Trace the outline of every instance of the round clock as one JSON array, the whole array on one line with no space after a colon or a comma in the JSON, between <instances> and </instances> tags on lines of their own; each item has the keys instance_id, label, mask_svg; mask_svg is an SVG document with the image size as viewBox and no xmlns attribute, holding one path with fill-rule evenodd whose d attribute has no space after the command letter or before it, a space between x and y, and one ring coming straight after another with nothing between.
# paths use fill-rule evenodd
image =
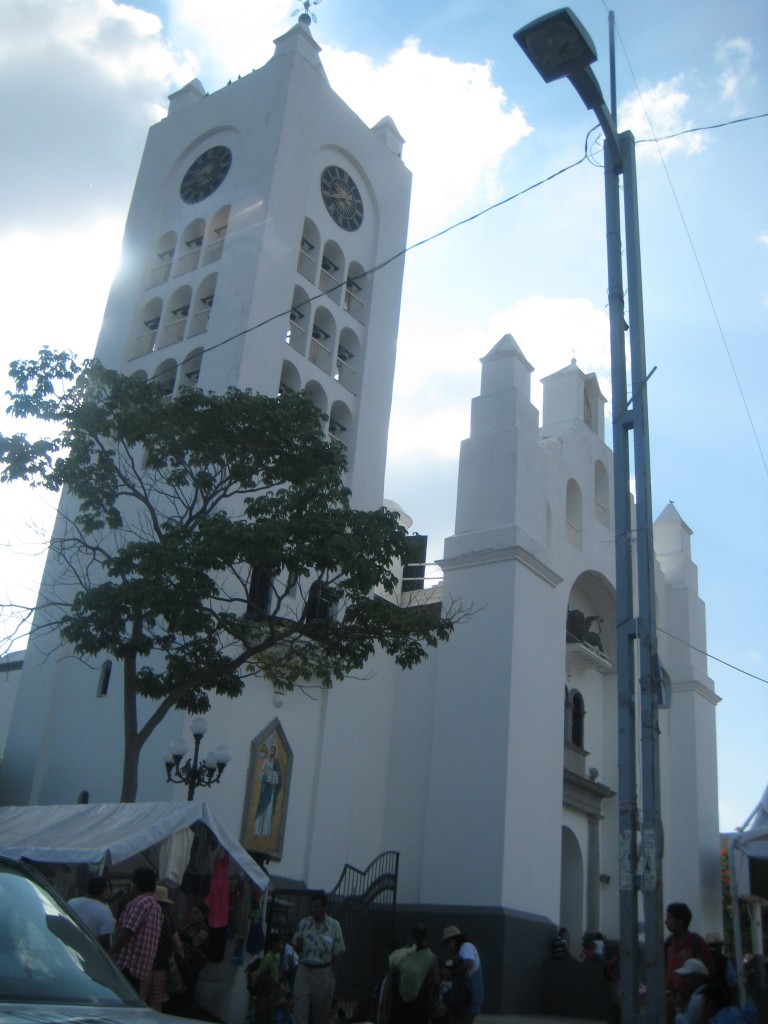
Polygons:
<instances>
[{"instance_id":1,"label":"round clock","mask_svg":"<svg viewBox=\"0 0 768 1024\"><path fill-rule=\"evenodd\" d=\"M326 207L333 220L343 229L347 231L354 231L361 225L363 218L363 202L359 191L354 181L346 171L337 166L328 166L321 174L321 193Z\"/></svg>"},{"instance_id":2,"label":"round clock","mask_svg":"<svg viewBox=\"0 0 768 1024\"><path fill-rule=\"evenodd\" d=\"M224 146L215 146L202 153L190 166L181 182L180 193L182 200L186 203L191 204L199 202L211 195L223 182L229 170L232 160L231 150Z\"/></svg>"}]
</instances>

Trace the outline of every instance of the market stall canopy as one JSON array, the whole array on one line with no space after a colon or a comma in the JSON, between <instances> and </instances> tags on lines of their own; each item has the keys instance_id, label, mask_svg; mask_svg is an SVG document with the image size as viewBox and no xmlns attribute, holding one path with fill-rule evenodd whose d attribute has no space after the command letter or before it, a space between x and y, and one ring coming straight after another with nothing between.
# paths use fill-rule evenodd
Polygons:
<instances>
[{"instance_id":1,"label":"market stall canopy","mask_svg":"<svg viewBox=\"0 0 768 1024\"><path fill-rule=\"evenodd\" d=\"M730 845L735 855L737 891L739 896L755 895L768 899L768 867L757 866L754 861L768 861L768 788L766 788L760 802L740 830L730 838ZM743 855L747 860L739 859L739 855Z\"/></svg>"},{"instance_id":2,"label":"market stall canopy","mask_svg":"<svg viewBox=\"0 0 768 1024\"><path fill-rule=\"evenodd\" d=\"M217 820L204 802L164 802L159 803L55 805L20 807L0 807L0 854L45 863L100 864L108 858L111 864L119 864L199 822L207 826L230 857L262 891L266 890L269 878L242 846Z\"/></svg>"}]
</instances>

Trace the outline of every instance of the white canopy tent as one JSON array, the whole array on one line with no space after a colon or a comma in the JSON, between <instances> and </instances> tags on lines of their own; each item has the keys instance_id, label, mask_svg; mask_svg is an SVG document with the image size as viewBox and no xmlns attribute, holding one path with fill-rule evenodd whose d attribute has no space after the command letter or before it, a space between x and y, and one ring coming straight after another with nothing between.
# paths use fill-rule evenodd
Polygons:
<instances>
[{"instance_id":1,"label":"white canopy tent","mask_svg":"<svg viewBox=\"0 0 768 1024\"><path fill-rule=\"evenodd\" d=\"M748 901L752 925L753 952L757 960L760 982L764 980L764 958L762 920L762 908L768 901L764 893L757 894L752 891L750 863L755 860L768 861L768 786L759 803L741 828L729 839L729 863L735 955L739 979L740 1001L744 1005L744 993L743 944L739 910L741 901Z\"/></svg>"},{"instance_id":2,"label":"white canopy tent","mask_svg":"<svg viewBox=\"0 0 768 1024\"><path fill-rule=\"evenodd\" d=\"M42 863L102 865L116 865L126 861L199 822L205 824L234 861L260 890L266 891L269 878L242 846L217 820L204 802L164 802L158 803L59 805L19 807L0 807L0 854L15 858L23 858Z\"/></svg>"}]
</instances>

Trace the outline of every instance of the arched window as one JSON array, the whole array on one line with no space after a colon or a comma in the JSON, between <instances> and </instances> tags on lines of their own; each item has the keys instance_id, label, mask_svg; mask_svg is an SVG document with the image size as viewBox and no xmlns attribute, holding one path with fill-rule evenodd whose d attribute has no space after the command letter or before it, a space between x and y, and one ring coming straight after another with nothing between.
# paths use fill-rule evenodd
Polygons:
<instances>
[{"instance_id":1,"label":"arched window","mask_svg":"<svg viewBox=\"0 0 768 1024\"><path fill-rule=\"evenodd\" d=\"M186 285L176 289L166 307L163 317L162 324L157 343L154 348L159 349L175 344L184 338L188 318L192 299L192 292L190 286Z\"/></svg>"},{"instance_id":2,"label":"arched window","mask_svg":"<svg viewBox=\"0 0 768 1024\"><path fill-rule=\"evenodd\" d=\"M331 299L338 304L341 304L345 287L344 255L340 247L335 241L329 240L325 245L321 261L321 267L319 284L320 288Z\"/></svg>"},{"instance_id":3,"label":"arched window","mask_svg":"<svg viewBox=\"0 0 768 1024\"><path fill-rule=\"evenodd\" d=\"M567 482L566 497L566 521L565 535L569 543L580 549L582 545L582 502L581 491L575 480L571 479Z\"/></svg>"},{"instance_id":4,"label":"arched window","mask_svg":"<svg viewBox=\"0 0 768 1024\"><path fill-rule=\"evenodd\" d=\"M570 720L570 740L572 744L580 748L584 749L584 725L585 711L583 698L578 691L573 691L571 695Z\"/></svg>"},{"instance_id":5,"label":"arched window","mask_svg":"<svg viewBox=\"0 0 768 1024\"><path fill-rule=\"evenodd\" d=\"M358 382L360 343L356 333L348 328L343 328L340 334L337 352L335 377L343 387L353 394L358 394Z\"/></svg>"},{"instance_id":6,"label":"arched window","mask_svg":"<svg viewBox=\"0 0 768 1024\"><path fill-rule=\"evenodd\" d=\"M364 269L359 263L352 261L349 266L344 297L344 309L360 323L364 325L367 321L367 310L369 302L370 280L365 274Z\"/></svg>"},{"instance_id":7,"label":"arched window","mask_svg":"<svg viewBox=\"0 0 768 1024\"><path fill-rule=\"evenodd\" d=\"M211 274L203 280L197 291L191 315L188 333L189 337L198 335L207 331L213 305L217 278L217 274Z\"/></svg>"},{"instance_id":8,"label":"arched window","mask_svg":"<svg viewBox=\"0 0 768 1024\"><path fill-rule=\"evenodd\" d=\"M306 385L304 390L307 396L314 406L321 414L326 415L328 411L328 398L324 389L317 381L311 379Z\"/></svg>"},{"instance_id":9,"label":"arched window","mask_svg":"<svg viewBox=\"0 0 768 1024\"><path fill-rule=\"evenodd\" d=\"M177 369L177 363L173 360L167 360L157 369L152 379L163 386L166 396L172 396L175 388Z\"/></svg>"},{"instance_id":10,"label":"arched window","mask_svg":"<svg viewBox=\"0 0 768 1024\"><path fill-rule=\"evenodd\" d=\"M160 298L154 298L145 304L139 316L139 323L135 339L131 358L136 358L150 353L157 345L159 328L163 310L163 305Z\"/></svg>"},{"instance_id":11,"label":"arched window","mask_svg":"<svg viewBox=\"0 0 768 1024\"><path fill-rule=\"evenodd\" d=\"M297 368L288 360L284 360L281 371L279 394L290 393L298 393L301 389L301 379Z\"/></svg>"},{"instance_id":12,"label":"arched window","mask_svg":"<svg viewBox=\"0 0 768 1024\"><path fill-rule=\"evenodd\" d=\"M351 434L352 416L348 407L343 402L335 401L331 409L328 424L328 437L334 443L343 446L346 452L348 465L351 464Z\"/></svg>"},{"instance_id":13,"label":"arched window","mask_svg":"<svg viewBox=\"0 0 768 1024\"><path fill-rule=\"evenodd\" d=\"M605 525L609 525L609 483L608 474L605 465L599 460L595 463L594 472L595 510L596 518Z\"/></svg>"},{"instance_id":14,"label":"arched window","mask_svg":"<svg viewBox=\"0 0 768 1024\"><path fill-rule=\"evenodd\" d=\"M153 249L150 259L150 266L148 271L146 288L151 288L164 283L169 279L172 263L176 248L176 233L168 230L158 241Z\"/></svg>"},{"instance_id":15,"label":"arched window","mask_svg":"<svg viewBox=\"0 0 768 1024\"><path fill-rule=\"evenodd\" d=\"M312 326L309 350L309 359L326 373L331 374L331 361L335 349L336 335L336 324L334 318L325 307L319 307L315 313Z\"/></svg>"},{"instance_id":16,"label":"arched window","mask_svg":"<svg viewBox=\"0 0 768 1024\"><path fill-rule=\"evenodd\" d=\"M205 235L205 221L198 217L188 225L182 236L174 268L174 276L179 276L196 269L199 263Z\"/></svg>"},{"instance_id":17,"label":"arched window","mask_svg":"<svg viewBox=\"0 0 768 1024\"><path fill-rule=\"evenodd\" d=\"M306 355L308 327L311 321L311 304L306 291L300 287L294 286L292 306L289 314L285 342L302 355Z\"/></svg>"},{"instance_id":18,"label":"arched window","mask_svg":"<svg viewBox=\"0 0 768 1024\"><path fill-rule=\"evenodd\" d=\"M298 256L297 269L305 278L314 284L317 276L317 268L319 253L320 235L315 223L306 217L303 227Z\"/></svg>"},{"instance_id":19,"label":"arched window","mask_svg":"<svg viewBox=\"0 0 768 1024\"><path fill-rule=\"evenodd\" d=\"M181 373L179 381L180 387L191 388L197 387L201 370L202 362L204 351L201 347L191 351L184 360L181 367Z\"/></svg>"},{"instance_id":20,"label":"arched window","mask_svg":"<svg viewBox=\"0 0 768 1024\"><path fill-rule=\"evenodd\" d=\"M230 207L226 206L217 212L210 222L203 260L204 265L218 260L221 256L227 231L230 212Z\"/></svg>"}]
</instances>

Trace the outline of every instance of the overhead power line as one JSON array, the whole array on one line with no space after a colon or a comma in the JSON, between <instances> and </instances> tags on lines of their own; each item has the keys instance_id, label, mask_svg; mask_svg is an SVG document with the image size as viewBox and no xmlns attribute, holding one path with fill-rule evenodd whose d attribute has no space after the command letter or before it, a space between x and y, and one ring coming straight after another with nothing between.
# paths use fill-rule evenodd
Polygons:
<instances>
[{"instance_id":1,"label":"overhead power line","mask_svg":"<svg viewBox=\"0 0 768 1024\"><path fill-rule=\"evenodd\" d=\"M660 632L708 658L728 667L735 671L761 682L768 684L768 679L752 673L718 657L663 629L657 624L656 626L657 632Z\"/></svg>"},{"instance_id":2,"label":"overhead power line","mask_svg":"<svg viewBox=\"0 0 768 1024\"><path fill-rule=\"evenodd\" d=\"M578 167L590 158L587 150L589 137L594 129L590 129L585 140L585 151L581 158L526 187L406 247L374 266L350 279L355 282L369 278L390 264L416 249L428 244L535 190ZM216 350L250 333L288 316L293 306L282 310L201 350L203 355ZM645 142L655 142L666 141L675 137L697 131L706 131L763 117L768 117L768 112L700 128L687 129L660 139L639 140ZM327 290L318 291L298 305L306 305L341 288L344 284L339 284Z\"/></svg>"}]
</instances>

